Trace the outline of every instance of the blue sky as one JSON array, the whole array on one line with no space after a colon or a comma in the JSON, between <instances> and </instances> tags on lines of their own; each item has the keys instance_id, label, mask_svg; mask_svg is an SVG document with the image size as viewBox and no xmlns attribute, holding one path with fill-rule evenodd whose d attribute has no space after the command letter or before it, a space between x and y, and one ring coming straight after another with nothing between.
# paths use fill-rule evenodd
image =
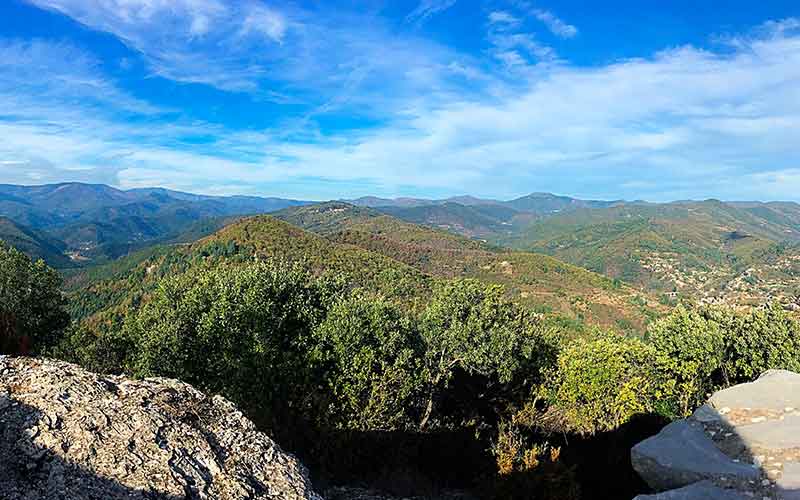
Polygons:
<instances>
[{"instance_id":1,"label":"blue sky","mask_svg":"<svg viewBox=\"0 0 800 500\"><path fill-rule=\"evenodd\" d=\"M665 200L695 198L800 200L800 5L795 1L700 2L465 0L267 2L256 0L6 0L0 3L0 182L30 184L69 181L101 182L124 188L155 186L213 194L253 194L315 199L344 198L365 195L442 197L464 193L505 199L540 190L593 198Z\"/></svg>"}]
</instances>

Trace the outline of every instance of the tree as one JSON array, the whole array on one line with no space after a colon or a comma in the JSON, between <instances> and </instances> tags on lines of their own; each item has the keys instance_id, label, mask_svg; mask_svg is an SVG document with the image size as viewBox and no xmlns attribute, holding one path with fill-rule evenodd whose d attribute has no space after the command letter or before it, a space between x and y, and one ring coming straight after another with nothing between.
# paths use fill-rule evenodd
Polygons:
<instances>
[{"instance_id":1,"label":"tree","mask_svg":"<svg viewBox=\"0 0 800 500\"><path fill-rule=\"evenodd\" d=\"M258 262L239 266L222 265L212 269L200 269L165 280L143 308L128 318L124 326L124 334L135 349L126 362L130 371L140 376L168 376L182 379L208 392L221 393L248 409L263 411L264 418L271 418L273 410L284 411L292 405L295 410L303 397L308 374L305 354L311 341L311 332L324 318L338 284L324 279L314 279L299 268Z\"/></svg>"},{"instance_id":2,"label":"tree","mask_svg":"<svg viewBox=\"0 0 800 500\"><path fill-rule=\"evenodd\" d=\"M503 286L486 285L476 280L465 279L447 282L440 285L422 315L421 330L425 347L425 359L426 397L419 429L427 428L437 400L452 383L457 374L480 377L484 381L485 395L503 395L500 385L516 385L525 396L537 379L540 367L545 365L555 357L556 347L555 339L543 325L539 316L505 299Z\"/></svg>"},{"instance_id":3,"label":"tree","mask_svg":"<svg viewBox=\"0 0 800 500\"><path fill-rule=\"evenodd\" d=\"M24 254L0 241L0 353L13 354L39 353L51 346L58 340L63 330L69 323L69 316L65 310L65 300L60 290L61 279L58 273L49 267L41 260L33 261Z\"/></svg>"},{"instance_id":4,"label":"tree","mask_svg":"<svg viewBox=\"0 0 800 500\"><path fill-rule=\"evenodd\" d=\"M745 313L739 313L729 310L711 310L706 313L712 315L721 326L725 339L725 354L723 362L723 369L727 384L732 384L750 381L769 369L777 369L800 370L800 326L797 321L788 316L777 302L761 308L754 309Z\"/></svg>"},{"instance_id":5,"label":"tree","mask_svg":"<svg viewBox=\"0 0 800 500\"><path fill-rule=\"evenodd\" d=\"M312 355L313 364L322 372L320 377L329 388L330 402L324 413L335 427L362 430L393 430L406 427L412 417L414 398L419 393L422 343L413 321L397 307L382 297L369 295L363 291L357 291L336 304L329 312L327 318L314 332L315 344Z\"/></svg>"},{"instance_id":6,"label":"tree","mask_svg":"<svg viewBox=\"0 0 800 500\"><path fill-rule=\"evenodd\" d=\"M551 427L588 434L600 431L612 430L628 421L633 416L640 413L663 412L669 394L664 389L664 384L657 369L657 357L654 348L639 339L605 335L593 340L579 340L566 347L559 356L557 365L549 372L546 383L542 389L543 398L549 405L549 418L559 422Z\"/></svg>"},{"instance_id":7,"label":"tree","mask_svg":"<svg viewBox=\"0 0 800 500\"><path fill-rule=\"evenodd\" d=\"M648 340L655 349L659 360L659 367L669 379L674 381L677 400L682 414L688 414L704 401L719 377L724 357L724 335L718 323L699 312L679 306L669 315L653 324L648 331Z\"/></svg>"}]
</instances>

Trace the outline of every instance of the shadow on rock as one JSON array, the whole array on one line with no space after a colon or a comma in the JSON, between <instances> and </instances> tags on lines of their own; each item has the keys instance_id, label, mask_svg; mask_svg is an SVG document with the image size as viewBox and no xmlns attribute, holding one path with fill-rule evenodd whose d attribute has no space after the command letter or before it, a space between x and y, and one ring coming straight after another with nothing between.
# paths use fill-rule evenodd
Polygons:
<instances>
[{"instance_id":1,"label":"shadow on rock","mask_svg":"<svg viewBox=\"0 0 800 500\"><path fill-rule=\"evenodd\" d=\"M99 476L65 460L52 451L35 443L39 433L39 426L51 418L38 410L17 401L7 395L0 394L0 498L7 500L51 499L108 500L124 499L133 500L142 499L177 500L183 498L152 490L142 490L125 486L113 479Z\"/></svg>"},{"instance_id":2,"label":"shadow on rock","mask_svg":"<svg viewBox=\"0 0 800 500\"><path fill-rule=\"evenodd\" d=\"M218 396L210 397L182 382L168 379L135 380L123 377L98 375L71 364L45 359L0 356L0 500L66 499L197 499L201 498L321 500L312 488L306 470L295 457L283 451L228 401Z\"/></svg>"},{"instance_id":3,"label":"shadow on rock","mask_svg":"<svg viewBox=\"0 0 800 500\"><path fill-rule=\"evenodd\" d=\"M652 489L659 493L637 496L638 500L703 499L778 499L789 500L800 499L800 375L784 370L768 370L754 382L737 385L717 392L689 418L670 423L656 435L634 446L631 452L633 466Z\"/></svg>"}]
</instances>

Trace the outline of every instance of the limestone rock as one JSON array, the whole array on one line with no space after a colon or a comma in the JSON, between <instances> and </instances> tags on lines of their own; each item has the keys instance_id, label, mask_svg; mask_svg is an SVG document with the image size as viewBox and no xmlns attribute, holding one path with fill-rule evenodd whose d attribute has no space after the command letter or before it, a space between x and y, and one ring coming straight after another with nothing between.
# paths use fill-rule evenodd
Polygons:
<instances>
[{"instance_id":1,"label":"limestone rock","mask_svg":"<svg viewBox=\"0 0 800 500\"><path fill-rule=\"evenodd\" d=\"M718 487L709 481L701 481L681 488L650 495L639 495L633 500L749 500L750 498L735 490L729 489L725 489Z\"/></svg>"},{"instance_id":2,"label":"limestone rock","mask_svg":"<svg viewBox=\"0 0 800 500\"><path fill-rule=\"evenodd\" d=\"M789 462L783 465L782 475L777 481L778 496L784 500L800 500L800 463L796 462Z\"/></svg>"},{"instance_id":3,"label":"limestone rock","mask_svg":"<svg viewBox=\"0 0 800 500\"><path fill-rule=\"evenodd\" d=\"M117 376L103 376L91 373L71 364L49 360L0 356L0 496L3 500L54 499L303 499L322 500L313 491L305 468L291 455L284 452L224 398L207 396L184 383L166 379L133 380Z\"/></svg>"},{"instance_id":4,"label":"limestone rock","mask_svg":"<svg viewBox=\"0 0 800 500\"><path fill-rule=\"evenodd\" d=\"M765 420L753 424L736 426L736 432L746 445L751 448L764 448L776 450L795 448L800 448L800 416L790 415L780 420Z\"/></svg>"},{"instance_id":5,"label":"limestone rock","mask_svg":"<svg viewBox=\"0 0 800 500\"><path fill-rule=\"evenodd\" d=\"M758 478L758 471L751 466L735 462L719 450L704 432L702 426L695 422L684 420L679 420L669 424L658 434L636 445L632 450L631 456L633 467L649 486L658 491L683 487L702 480L723 478L732 482L744 482Z\"/></svg>"},{"instance_id":6,"label":"limestone rock","mask_svg":"<svg viewBox=\"0 0 800 500\"><path fill-rule=\"evenodd\" d=\"M685 486L650 496L639 496L643 499L671 499L740 498L732 495L740 494L747 498L775 500L800 500L800 392L800 375L784 370L769 370L754 382L738 385L717 392L689 418L671 423L657 435L638 444L632 451L632 463L640 475L656 492ZM704 479L710 480L712 484L698 482Z\"/></svg>"},{"instance_id":7,"label":"limestone rock","mask_svg":"<svg viewBox=\"0 0 800 500\"><path fill-rule=\"evenodd\" d=\"M767 370L755 382L741 384L716 392L708 401L715 409L730 408L758 408L766 410L783 410L787 408L800 408L800 374L785 370Z\"/></svg>"}]
</instances>

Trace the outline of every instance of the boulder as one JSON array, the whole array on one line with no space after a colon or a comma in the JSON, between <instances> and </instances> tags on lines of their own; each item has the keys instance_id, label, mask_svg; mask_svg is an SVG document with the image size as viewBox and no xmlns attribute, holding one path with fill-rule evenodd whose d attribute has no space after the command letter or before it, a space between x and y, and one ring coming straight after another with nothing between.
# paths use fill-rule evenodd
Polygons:
<instances>
[{"instance_id":1,"label":"boulder","mask_svg":"<svg viewBox=\"0 0 800 500\"><path fill-rule=\"evenodd\" d=\"M730 489L725 489L718 487L710 481L700 481L681 488L650 495L639 495L633 500L750 500L751 497L746 496L740 492Z\"/></svg>"},{"instance_id":2,"label":"boulder","mask_svg":"<svg viewBox=\"0 0 800 500\"><path fill-rule=\"evenodd\" d=\"M699 481L710 479L734 482L745 482L758 478L758 471L750 465L735 462L721 451L705 433L703 428L699 423L688 420L679 420L669 424L658 434L638 444L632 449L631 456L633 467L649 486L658 491L680 488Z\"/></svg>"},{"instance_id":3,"label":"boulder","mask_svg":"<svg viewBox=\"0 0 800 500\"><path fill-rule=\"evenodd\" d=\"M52 499L299 499L322 500L313 490L306 470L298 460L284 451L231 404L220 396L210 397L180 381L165 379L134 380L119 376L103 376L88 372L75 365L51 360L0 356L0 496L3 500Z\"/></svg>"},{"instance_id":4,"label":"boulder","mask_svg":"<svg viewBox=\"0 0 800 500\"><path fill-rule=\"evenodd\" d=\"M783 419L773 420L766 420L752 424L735 426L736 433L750 449L763 448L774 450L779 450L795 448L800 448L800 416L792 415L787 415Z\"/></svg>"},{"instance_id":5,"label":"boulder","mask_svg":"<svg viewBox=\"0 0 800 500\"><path fill-rule=\"evenodd\" d=\"M784 500L800 500L800 463L796 462L788 462L784 464L781 477L777 479L776 484L778 495L778 497Z\"/></svg>"},{"instance_id":6,"label":"boulder","mask_svg":"<svg viewBox=\"0 0 800 500\"><path fill-rule=\"evenodd\" d=\"M689 418L671 423L658 434L636 445L631 452L632 464L639 474L658 494L637 497L644 499L663 499L750 498L788 500L800 500L800 375L786 370L769 370L754 382L737 385L717 392Z\"/></svg>"},{"instance_id":7,"label":"boulder","mask_svg":"<svg viewBox=\"0 0 800 500\"><path fill-rule=\"evenodd\" d=\"M716 409L728 408L758 408L766 410L776 410L781 411L787 408L800 408L800 374L785 370L768 370L753 382L736 385L717 392L710 397L709 402Z\"/></svg>"}]
</instances>

